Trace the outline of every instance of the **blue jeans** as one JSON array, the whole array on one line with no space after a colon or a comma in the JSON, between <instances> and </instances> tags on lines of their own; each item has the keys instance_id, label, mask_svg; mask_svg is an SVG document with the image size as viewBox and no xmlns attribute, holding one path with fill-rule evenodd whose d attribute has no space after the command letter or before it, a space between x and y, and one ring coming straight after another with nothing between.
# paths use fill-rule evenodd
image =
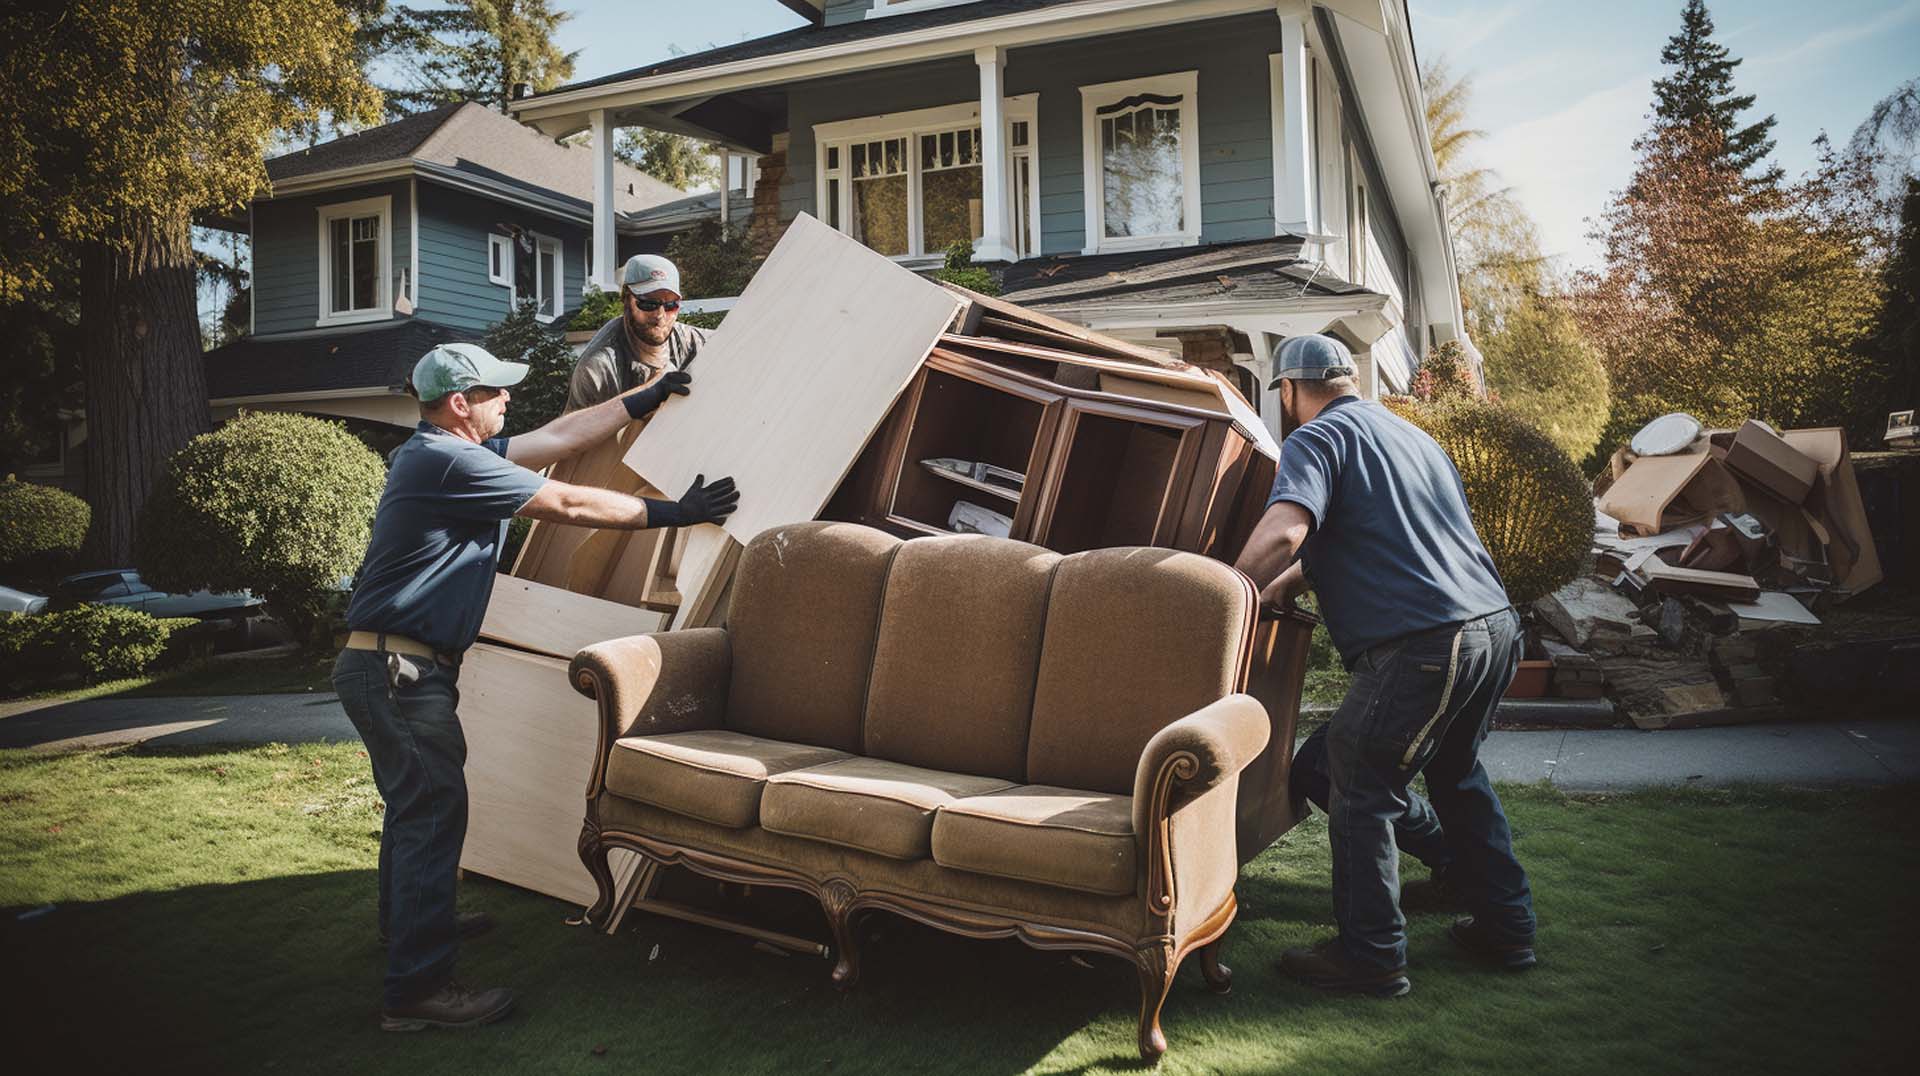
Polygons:
<instances>
[{"instance_id":1,"label":"blue jeans","mask_svg":"<svg viewBox=\"0 0 1920 1076\"><path fill-rule=\"evenodd\" d=\"M1409 787L1407 792L1410 808L1406 814L1394 821L1394 839L1399 850L1413 856L1437 875L1451 866L1453 855L1431 803ZM1322 725L1307 737L1297 749L1289 769L1288 786L1294 796L1297 814L1304 818L1302 798L1330 816L1332 785L1327 743L1328 725Z\"/></svg>"},{"instance_id":2,"label":"blue jeans","mask_svg":"<svg viewBox=\"0 0 1920 1076\"><path fill-rule=\"evenodd\" d=\"M332 679L344 709L363 740L385 809L379 860L379 916L381 933L389 939L383 999L390 1009L432 993L451 976L458 946L455 921L456 879L469 809L464 770L466 743L456 714L458 669L425 658L345 648L336 661Z\"/></svg>"},{"instance_id":3,"label":"blue jeans","mask_svg":"<svg viewBox=\"0 0 1920 1076\"><path fill-rule=\"evenodd\" d=\"M1513 854L1509 825L1478 754L1497 704L1514 675L1521 652L1518 614L1506 609L1489 616L1396 639L1366 652L1354 666L1351 688L1325 731L1331 784L1329 821L1335 914L1343 947L1351 956L1378 966L1397 968L1406 965L1405 921L1400 911L1397 836L1403 832L1413 844L1443 840L1451 859L1449 875L1478 921L1502 936L1531 939L1535 923L1527 875ZM1429 803L1408 787L1415 774L1426 774Z\"/></svg>"}]
</instances>

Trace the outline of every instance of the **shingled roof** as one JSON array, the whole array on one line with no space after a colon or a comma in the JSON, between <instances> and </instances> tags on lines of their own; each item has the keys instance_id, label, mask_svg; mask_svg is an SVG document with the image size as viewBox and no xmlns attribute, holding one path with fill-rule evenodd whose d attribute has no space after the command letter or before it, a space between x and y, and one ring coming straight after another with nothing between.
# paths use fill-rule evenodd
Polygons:
<instances>
[{"instance_id":1,"label":"shingled roof","mask_svg":"<svg viewBox=\"0 0 1920 1076\"><path fill-rule=\"evenodd\" d=\"M591 206L593 153L585 147L564 145L506 116L471 102L445 106L266 161L269 178L276 184L333 171L392 163L418 162L511 187L557 197L586 211ZM615 162L615 211L629 213L686 197L682 191L632 167Z\"/></svg>"},{"instance_id":2,"label":"shingled roof","mask_svg":"<svg viewBox=\"0 0 1920 1076\"><path fill-rule=\"evenodd\" d=\"M731 62L768 57L811 48L881 38L986 18L1081 2L1085 0L978 0L972 3L870 19L857 19L830 26L806 26L701 52L676 57L594 79L569 84L548 92L559 93L670 73L693 70ZM537 101L542 95L535 95L523 101Z\"/></svg>"},{"instance_id":3,"label":"shingled roof","mask_svg":"<svg viewBox=\"0 0 1920 1076\"><path fill-rule=\"evenodd\" d=\"M1377 294L1334 275L1320 263L1302 258L1303 240L1294 236L1113 254L1025 260L1006 267L1001 281L1006 300L1040 309L1068 306L1085 311L1105 305L1134 307L1148 303L1173 304L1214 301L1278 303L1310 296L1369 296Z\"/></svg>"}]
</instances>

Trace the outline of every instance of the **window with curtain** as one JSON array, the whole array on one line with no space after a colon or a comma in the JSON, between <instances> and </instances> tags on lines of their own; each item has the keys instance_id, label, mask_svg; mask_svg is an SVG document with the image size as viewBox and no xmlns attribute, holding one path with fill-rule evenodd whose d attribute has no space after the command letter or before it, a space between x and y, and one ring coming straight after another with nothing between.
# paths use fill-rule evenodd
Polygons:
<instances>
[{"instance_id":1,"label":"window with curtain","mask_svg":"<svg viewBox=\"0 0 1920 1076\"><path fill-rule=\"evenodd\" d=\"M1104 235L1112 238L1174 234L1186 230L1181 138L1180 97L1141 93L1095 110L1099 118Z\"/></svg>"}]
</instances>

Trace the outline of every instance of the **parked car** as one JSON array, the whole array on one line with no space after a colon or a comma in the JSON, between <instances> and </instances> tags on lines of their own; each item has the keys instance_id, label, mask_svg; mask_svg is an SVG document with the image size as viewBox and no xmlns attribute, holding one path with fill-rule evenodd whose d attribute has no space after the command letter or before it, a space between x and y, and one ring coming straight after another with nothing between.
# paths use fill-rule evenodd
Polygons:
<instances>
[{"instance_id":1,"label":"parked car","mask_svg":"<svg viewBox=\"0 0 1920 1076\"><path fill-rule=\"evenodd\" d=\"M51 603L54 608L70 608L82 604L118 605L137 609L157 617L243 618L259 610L265 603L246 592L216 594L203 590L185 594L175 594L157 590L145 583L136 570L113 569L81 573L63 578L56 586Z\"/></svg>"},{"instance_id":2,"label":"parked car","mask_svg":"<svg viewBox=\"0 0 1920 1076\"><path fill-rule=\"evenodd\" d=\"M0 615L15 614L32 614L42 612L46 607L49 600L47 596L38 595L0 585Z\"/></svg>"}]
</instances>

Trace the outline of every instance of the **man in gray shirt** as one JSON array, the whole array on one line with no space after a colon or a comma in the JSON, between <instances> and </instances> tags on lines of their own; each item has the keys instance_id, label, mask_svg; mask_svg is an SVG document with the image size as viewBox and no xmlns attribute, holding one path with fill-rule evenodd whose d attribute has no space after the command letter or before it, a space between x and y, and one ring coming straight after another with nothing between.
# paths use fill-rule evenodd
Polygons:
<instances>
[{"instance_id":1,"label":"man in gray shirt","mask_svg":"<svg viewBox=\"0 0 1920 1076\"><path fill-rule=\"evenodd\" d=\"M706 330L677 322L682 289L678 269L670 260L654 255L636 255L624 264L621 287L622 314L603 325L582 350L571 377L566 411L579 410L612 398L645 382L665 369L686 371L709 336Z\"/></svg>"},{"instance_id":2,"label":"man in gray shirt","mask_svg":"<svg viewBox=\"0 0 1920 1076\"><path fill-rule=\"evenodd\" d=\"M1275 351L1276 376L1289 425L1268 507L1236 562L1261 588L1264 603L1283 604L1311 586L1333 642L1354 676L1347 695L1324 730L1336 937L1318 946L1283 953L1279 970L1297 981L1323 990L1390 996L1407 993L1405 920L1399 906L1398 850L1450 860L1447 875L1474 914L1455 923L1450 934L1471 956L1514 971L1532 966L1535 920L1527 875L1513 854L1509 824L1478 755L1493 712L1514 673L1520 655L1519 624L1491 558L1473 527L1460 478L1450 459L1431 437L1382 406L1357 396L1352 356L1338 340L1318 335L1289 338ZM1427 797L1409 786L1424 772Z\"/></svg>"}]
</instances>

